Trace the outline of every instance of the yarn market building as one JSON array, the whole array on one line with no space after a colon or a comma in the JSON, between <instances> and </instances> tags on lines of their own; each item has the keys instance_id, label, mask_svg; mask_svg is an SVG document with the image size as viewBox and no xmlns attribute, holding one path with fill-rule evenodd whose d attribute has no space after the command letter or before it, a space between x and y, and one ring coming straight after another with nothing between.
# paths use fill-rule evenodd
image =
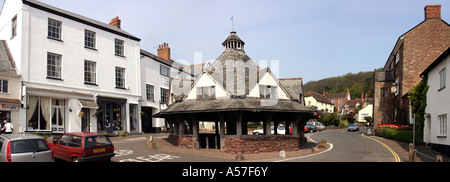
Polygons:
<instances>
[{"instance_id":1,"label":"yarn market building","mask_svg":"<svg viewBox=\"0 0 450 182\"><path fill-rule=\"evenodd\" d=\"M299 150L306 141L304 134L304 126L309 119L314 118L315 111L305 106L301 78L277 79L269 68L262 68L245 53L244 48L245 43L237 35L233 30L229 37L223 42L224 52L215 62L206 66L195 80L177 79L171 79L171 90L173 102L168 108L154 115L154 117L165 118L171 130L169 138L172 143L180 147L196 149L207 148L214 148L222 150L228 153L252 153ZM199 133L199 122L214 122L215 134ZM247 131L249 124L263 122L263 135L253 135ZM279 133L276 126L281 123L292 127L292 132L287 126L284 133Z\"/></svg>"}]
</instances>

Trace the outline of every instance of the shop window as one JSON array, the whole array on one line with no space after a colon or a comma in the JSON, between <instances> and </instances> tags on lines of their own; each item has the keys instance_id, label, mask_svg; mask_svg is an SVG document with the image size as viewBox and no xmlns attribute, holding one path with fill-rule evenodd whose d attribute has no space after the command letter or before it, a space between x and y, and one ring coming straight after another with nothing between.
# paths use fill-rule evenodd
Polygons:
<instances>
[{"instance_id":1,"label":"shop window","mask_svg":"<svg viewBox=\"0 0 450 182\"><path fill-rule=\"evenodd\" d=\"M9 111L0 111L0 121L3 125L3 121L5 123L9 121L10 123L11 121L11 112Z\"/></svg>"},{"instance_id":2,"label":"shop window","mask_svg":"<svg viewBox=\"0 0 450 182\"><path fill-rule=\"evenodd\" d=\"M43 97L29 96L28 101L27 118L27 130L30 131L37 131L41 130L48 131L50 130L51 112L51 99L46 97Z\"/></svg>"}]
</instances>

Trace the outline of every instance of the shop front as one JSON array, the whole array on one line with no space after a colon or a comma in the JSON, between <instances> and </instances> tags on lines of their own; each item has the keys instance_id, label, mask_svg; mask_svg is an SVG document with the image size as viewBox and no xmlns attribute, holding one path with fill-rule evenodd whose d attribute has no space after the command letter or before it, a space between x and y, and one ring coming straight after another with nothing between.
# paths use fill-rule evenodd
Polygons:
<instances>
[{"instance_id":1,"label":"shop front","mask_svg":"<svg viewBox=\"0 0 450 182\"><path fill-rule=\"evenodd\" d=\"M20 100L10 99L0 99L0 124L2 127L5 123L10 122L14 125L12 126L17 126L19 122L19 112L20 104L21 104Z\"/></svg>"},{"instance_id":2,"label":"shop front","mask_svg":"<svg viewBox=\"0 0 450 182\"><path fill-rule=\"evenodd\" d=\"M97 132L104 132L117 134L121 131L125 131L125 116L126 112L125 111L126 107L127 99L116 98L97 96L97 103L99 108L96 114L97 116Z\"/></svg>"}]
</instances>

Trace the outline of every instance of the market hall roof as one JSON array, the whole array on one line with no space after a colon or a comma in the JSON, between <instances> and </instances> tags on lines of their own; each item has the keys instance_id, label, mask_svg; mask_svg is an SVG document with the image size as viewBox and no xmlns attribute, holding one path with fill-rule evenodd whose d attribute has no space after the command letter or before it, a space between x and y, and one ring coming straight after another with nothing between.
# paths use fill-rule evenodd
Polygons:
<instances>
[{"instance_id":1,"label":"market hall roof","mask_svg":"<svg viewBox=\"0 0 450 182\"><path fill-rule=\"evenodd\" d=\"M175 103L165 110L153 116L156 117L162 117L173 114L196 113L214 112L231 111L238 111L275 112L303 113L309 113L313 114L314 110L311 109L298 102L290 100L282 99L277 100L273 99L268 99L252 98L237 98L223 99L201 100L185 100L182 102Z\"/></svg>"}]
</instances>

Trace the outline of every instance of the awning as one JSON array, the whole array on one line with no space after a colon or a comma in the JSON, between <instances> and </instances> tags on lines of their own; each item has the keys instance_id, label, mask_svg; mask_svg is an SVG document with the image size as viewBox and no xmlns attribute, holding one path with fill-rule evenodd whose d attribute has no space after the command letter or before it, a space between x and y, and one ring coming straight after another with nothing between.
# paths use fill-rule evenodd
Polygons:
<instances>
[{"instance_id":1,"label":"awning","mask_svg":"<svg viewBox=\"0 0 450 182\"><path fill-rule=\"evenodd\" d=\"M82 100L78 100L80 105L81 105L82 108L97 109L99 108L98 104L94 101Z\"/></svg>"}]
</instances>

